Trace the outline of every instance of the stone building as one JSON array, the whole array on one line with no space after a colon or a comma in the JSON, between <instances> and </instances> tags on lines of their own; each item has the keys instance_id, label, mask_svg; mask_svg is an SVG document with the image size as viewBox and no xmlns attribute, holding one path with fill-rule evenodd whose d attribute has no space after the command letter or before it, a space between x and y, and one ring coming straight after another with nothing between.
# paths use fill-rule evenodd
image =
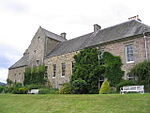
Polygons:
<instances>
[{"instance_id":1,"label":"stone building","mask_svg":"<svg viewBox=\"0 0 150 113\"><path fill-rule=\"evenodd\" d=\"M22 58L9 68L9 72L8 79L9 79L15 82L23 82L24 78L23 72L24 73L26 67L30 67L37 66L43 64L47 67L48 80L49 80L53 87L58 88L64 83L69 81L72 73L73 61L73 57L78 51L82 49L91 47L95 47L102 51L107 51L112 53L113 55L121 57L123 65L122 69L125 71L124 79L130 79L132 78L128 73L132 66L138 63L150 58L150 26L144 24L138 19L132 19L132 20L106 28L102 29L99 25L95 24L94 27L94 31L85 35L69 40L66 39L66 35L67 34L63 33L60 35L55 34L40 27L39 28L32 40L31 43L27 49L24 53Z\"/></svg>"}]
</instances>

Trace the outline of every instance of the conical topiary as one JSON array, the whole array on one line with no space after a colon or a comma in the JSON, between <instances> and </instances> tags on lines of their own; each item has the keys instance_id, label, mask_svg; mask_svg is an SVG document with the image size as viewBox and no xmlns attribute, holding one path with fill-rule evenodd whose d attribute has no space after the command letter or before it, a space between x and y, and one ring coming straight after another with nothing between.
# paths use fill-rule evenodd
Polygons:
<instances>
[{"instance_id":1,"label":"conical topiary","mask_svg":"<svg viewBox=\"0 0 150 113\"><path fill-rule=\"evenodd\" d=\"M99 92L100 94L104 94L108 93L110 88L109 84L107 80L105 80L102 84L102 85Z\"/></svg>"}]
</instances>

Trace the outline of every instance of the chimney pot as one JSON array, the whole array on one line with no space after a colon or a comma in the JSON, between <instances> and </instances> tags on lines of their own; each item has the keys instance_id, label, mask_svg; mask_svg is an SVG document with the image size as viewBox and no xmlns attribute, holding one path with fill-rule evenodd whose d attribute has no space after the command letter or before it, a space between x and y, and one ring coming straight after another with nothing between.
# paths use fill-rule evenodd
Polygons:
<instances>
[{"instance_id":1,"label":"chimney pot","mask_svg":"<svg viewBox=\"0 0 150 113\"><path fill-rule=\"evenodd\" d=\"M62 38L63 37L65 40L66 38L66 33L65 32L60 34Z\"/></svg>"},{"instance_id":2,"label":"chimney pot","mask_svg":"<svg viewBox=\"0 0 150 113\"><path fill-rule=\"evenodd\" d=\"M100 28L101 30L101 26L97 24L92 25L94 26L94 32L99 30Z\"/></svg>"},{"instance_id":3,"label":"chimney pot","mask_svg":"<svg viewBox=\"0 0 150 113\"><path fill-rule=\"evenodd\" d=\"M139 20L139 15L134 16L127 19L129 20L137 20L141 22L140 18Z\"/></svg>"}]
</instances>

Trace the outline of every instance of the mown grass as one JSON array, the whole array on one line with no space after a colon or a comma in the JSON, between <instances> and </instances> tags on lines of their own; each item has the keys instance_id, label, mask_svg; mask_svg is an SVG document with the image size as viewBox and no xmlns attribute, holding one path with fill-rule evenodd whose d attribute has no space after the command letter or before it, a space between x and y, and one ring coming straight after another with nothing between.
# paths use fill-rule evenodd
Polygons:
<instances>
[{"instance_id":1,"label":"mown grass","mask_svg":"<svg viewBox=\"0 0 150 113\"><path fill-rule=\"evenodd\" d=\"M107 94L87 95L61 95L57 94L45 95L28 95L4 94L0 94L0 113L150 113L150 94L127 94L123 95L117 94Z\"/></svg>"}]
</instances>

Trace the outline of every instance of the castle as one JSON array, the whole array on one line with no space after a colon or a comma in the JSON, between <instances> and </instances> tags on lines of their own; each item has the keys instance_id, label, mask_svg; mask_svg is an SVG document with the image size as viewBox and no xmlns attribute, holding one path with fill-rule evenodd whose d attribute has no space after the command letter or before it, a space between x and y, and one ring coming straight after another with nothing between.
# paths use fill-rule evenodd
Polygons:
<instances>
[{"instance_id":1,"label":"castle","mask_svg":"<svg viewBox=\"0 0 150 113\"><path fill-rule=\"evenodd\" d=\"M100 50L103 51L107 51L111 53L116 56L120 56L123 64L122 68L125 72L124 79L130 79L134 78L130 75L128 73L132 66L133 66L138 63L148 59L150 58L150 26L148 26L144 24L138 19L132 19L120 24L119 24L103 29L102 30L100 25L95 24L94 27L94 31L92 32L76 38L69 40L66 39L66 33L61 33L61 35L58 35L47 30L41 27L40 26L32 40L31 43L24 53L22 58L9 68L9 70L8 79L12 80L14 82L19 82L23 83L24 77L25 68L28 67L38 66L43 64L46 66L48 79L54 88L60 88L62 84L68 82L72 73L73 61L74 61L73 56L82 49L91 47L95 47Z\"/></svg>"}]
</instances>

